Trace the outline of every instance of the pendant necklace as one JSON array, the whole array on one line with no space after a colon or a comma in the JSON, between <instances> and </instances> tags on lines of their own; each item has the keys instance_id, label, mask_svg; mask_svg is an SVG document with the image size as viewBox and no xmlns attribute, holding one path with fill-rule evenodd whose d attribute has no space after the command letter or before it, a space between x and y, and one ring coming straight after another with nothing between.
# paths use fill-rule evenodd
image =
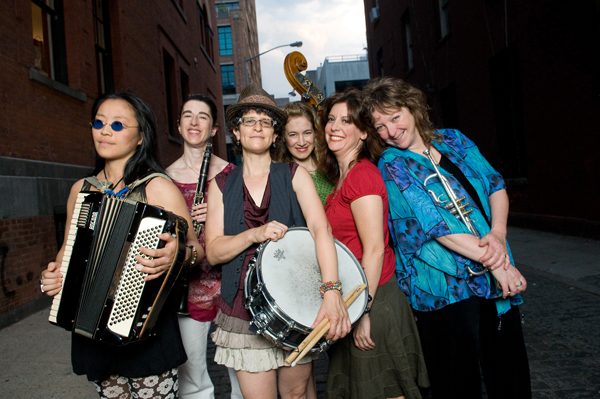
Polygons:
<instances>
[{"instance_id":1,"label":"pendant necklace","mask_svg":"<svg viewBox=\"0 0 600 399\"><path fill-rule=\"evenodd\" d=\"M106 181L101 181L101 190L106 194L110 196L121 197L129 191L129 187L125 185L125 187L117 192L114 192L111 188L116 187L122 182L124 175L113 185L108 179L105 169L103 169L103 174Z\"/></svg>"}]
</instances>

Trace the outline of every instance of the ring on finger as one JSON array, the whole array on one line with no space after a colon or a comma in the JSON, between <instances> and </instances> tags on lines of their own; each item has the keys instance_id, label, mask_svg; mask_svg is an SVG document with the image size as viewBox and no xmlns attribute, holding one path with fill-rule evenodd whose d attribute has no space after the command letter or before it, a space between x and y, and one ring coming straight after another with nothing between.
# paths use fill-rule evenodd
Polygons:
<instances>
[{"instance_id":1,"label":"ring on finger","mask_svg":"<svg viewBox=\"0 0 600 399\"><path fill-rule=\"evenodd\" d=\"M517 284L515 286L518 288L520 288L523 284L522 280L519 280Z\"/></svg>"},{"instance_id":2,"label":"ring on finger","mask_svg":"<svg viewBox=\"0 0 600 399\"><path fill-rule=\"evenodd\" d=\"M44 284L41 283L40 286L40 291L43 293L45 293L44 288Z\"/></svg>"}]
</instances>

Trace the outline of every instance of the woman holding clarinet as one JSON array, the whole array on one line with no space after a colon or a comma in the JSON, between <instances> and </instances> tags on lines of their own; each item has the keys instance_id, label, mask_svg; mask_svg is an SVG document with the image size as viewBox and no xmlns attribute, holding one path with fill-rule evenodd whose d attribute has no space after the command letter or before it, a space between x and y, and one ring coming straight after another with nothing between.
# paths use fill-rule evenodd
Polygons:
<instances>
[{"instance_id":1,"label":"woman holding clarinet","mask_svg":"<svg viewBox=\"0 0 600 399\"><path fill-rule=\"evenodd\" d=\"M204 246L203 226L206 219L207 204L204 200L208 186L215 176L222 171L230 171L234 166L212 153L212 139L217 133L218 129L216 125L217 109L215 102L209 97L198 94L188 96L182 107L178 124L178 130L184 142L183 153L176 161L167 168L167 172L184 196L192 218L195 233L199 243ZM215 298L220 294L221 274L220 269L211 267L203 257L189 273L187 277L187 287L183 285L182 302L180 309L179 324L185 349L189 360L179 368L180 397L185 399L214 398L214 387L208 373L206 358L207 339L211 323L216 314ZM242 398L233 369L228 369L231 386L231 398Z\"/></svg>"}]
</instances>

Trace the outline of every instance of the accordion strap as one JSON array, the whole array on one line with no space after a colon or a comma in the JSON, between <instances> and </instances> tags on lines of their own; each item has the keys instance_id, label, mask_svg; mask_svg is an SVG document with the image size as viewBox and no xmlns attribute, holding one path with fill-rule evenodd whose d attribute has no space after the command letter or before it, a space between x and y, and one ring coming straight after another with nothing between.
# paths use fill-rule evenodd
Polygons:
<instances>
[{"instance_id":1,"label":"accordion strap","mask_svg":"<svg viewBox=\"0 0 600 399\"><path fill-rule=\"evenodd\" d=\"M167 175L163 173L157 172L148 175L142 178L136 180L127 186L129 187L130 191L132 191L137 187L146 182L156 177L162 177L170 181L171 181L171 178Z\"/></svg>"}]
</instances>

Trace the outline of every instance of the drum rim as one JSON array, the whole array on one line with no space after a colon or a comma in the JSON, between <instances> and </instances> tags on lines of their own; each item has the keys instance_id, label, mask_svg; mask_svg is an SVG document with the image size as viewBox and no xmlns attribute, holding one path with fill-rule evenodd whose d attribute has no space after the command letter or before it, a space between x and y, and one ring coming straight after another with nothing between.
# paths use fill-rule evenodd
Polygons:
<instances>
[{"instance_id":1,"label":"drum rim","mask_svg":"<svg viewBox=\"0 0 600 399\"><path fill-rule=\"evenodd\" d=\"M335 244L339 245L355 264L358 271L363 280L367 285L367 289L359 296L364 296L364 305L355 320L351 320L351 324L356 323L364 313L368 303L368 281L362 265L348 247L340 241L333 237ZM247 281L250 270L250 266L256 268L257 278L258 282L264 284L261 271L257 266L260 262L264 253L264 248L273 240L267 240L259 245L257 249L257 254L251 262L250 262L245 280L244 292L247 299ZM267 300L274 309L276 314L284 319L293 321L295 325L304 327L307 331L299 330L303 332L309 333L314 329L295 320L280 307L275 303L275 299L266 289L266 294L268 294ZM310 230L306 227L302 226L289 227L287 233L291 231L307 231L310 235ZM248 308L253 317L254 313L251 308ZM349 287L352 289L355 287Z\"/></svg>"}]
</instances>

